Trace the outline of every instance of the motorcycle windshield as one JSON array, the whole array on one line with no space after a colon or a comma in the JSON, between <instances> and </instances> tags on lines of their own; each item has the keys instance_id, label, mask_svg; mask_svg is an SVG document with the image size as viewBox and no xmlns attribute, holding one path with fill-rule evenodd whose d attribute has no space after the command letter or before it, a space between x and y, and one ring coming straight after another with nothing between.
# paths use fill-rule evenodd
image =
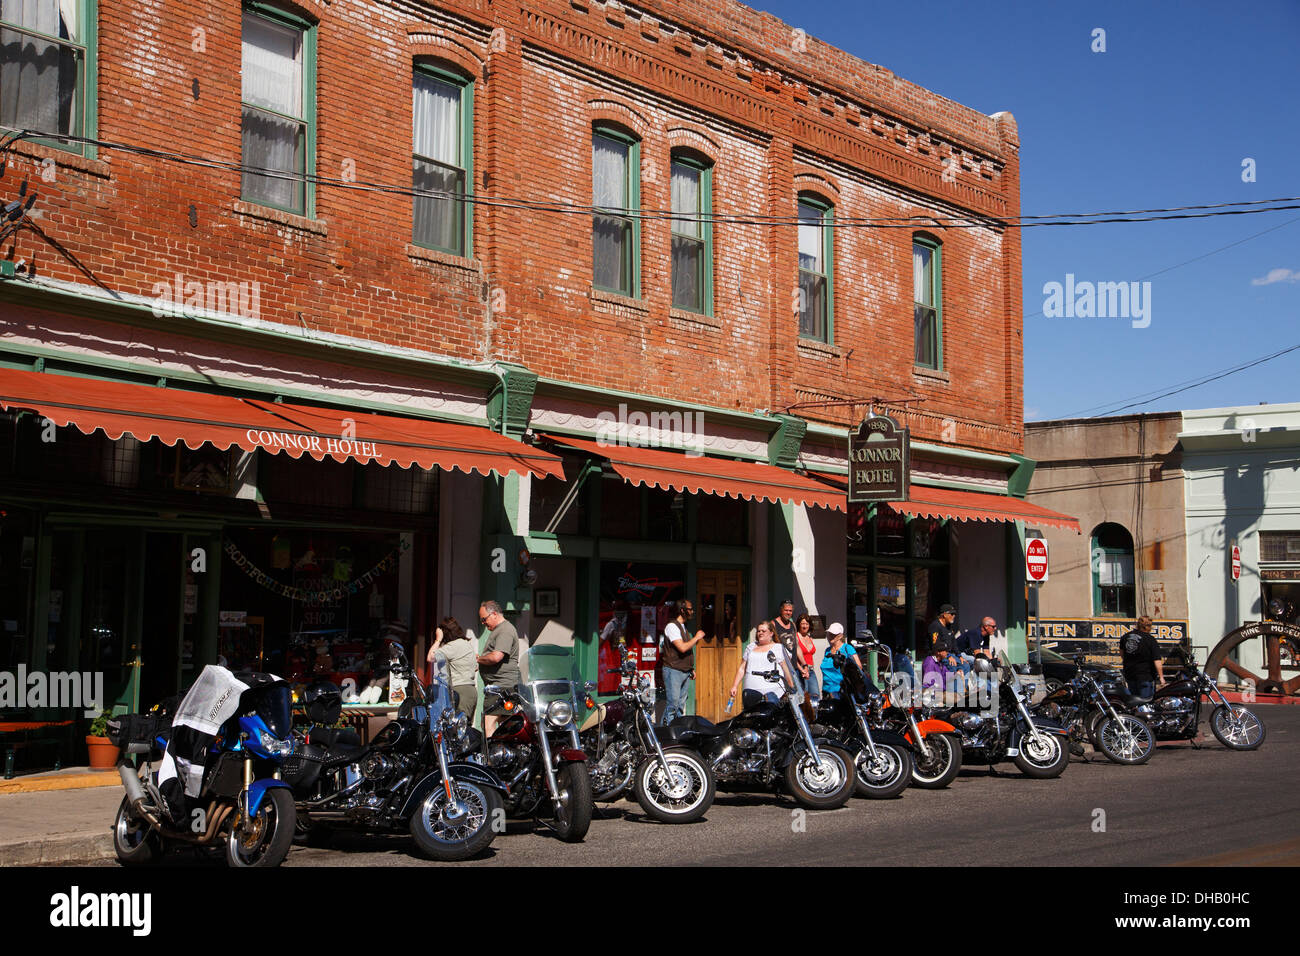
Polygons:
<instances>
[{"instance_id":1,"label":"motorcycle windshield","mask_svg":"<svg viewBox=\"0 0 1300 956\"><path fill-rule=\"evenodd\" d=\"M435 672L432 680L427 687L427 699L430 715L436 719L447 709L455 709L453 691L445 675L441 672Z\"/></svg>"},{"instance_id":2,"label":"motorcycle windshield","mask_svg":"<svg viewBox=\"0 0 1300 956\"><path fill-rule=\"evenodd\" d=\"M520 694L541 713L552 701L561 700L576 703L576 688L582 685L573 649L554 645L531 646L526 653L527 673L526 683L520 687Z\"/></svg>"},{"instance_id":3,"label":"motorcycle windshield","mask_svg":"<svg viewBox=\"0 0 1300 956\"><path fill-rule=\"evenodd\" d=\"M1005 651L999 650L998 655L1000 664L1005 674L1008 675L1008 682L1015 693L1020 694L1022 691L1022 686L1017 673L1014 669Z\"/></svg>"},{"instance_id":4,"label":"motorcycle windshield","mask_svg":"<svg viewBox=\"0 0 1300 956\"><path fill-rule=\"evenodd\" d=\"M289 683L281 681L264 686L253 691L255 698L255 713L260 717L272 734L281 739L288 739L291 732L291 719L292 697Z\"/></svg>"}]
</instances>

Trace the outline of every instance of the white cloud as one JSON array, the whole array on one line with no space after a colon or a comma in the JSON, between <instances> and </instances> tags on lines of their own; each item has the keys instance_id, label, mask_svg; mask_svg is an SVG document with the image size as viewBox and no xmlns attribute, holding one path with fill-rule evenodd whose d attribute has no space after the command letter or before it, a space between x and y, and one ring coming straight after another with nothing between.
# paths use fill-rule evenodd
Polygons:
<instances>
[{"instance_id":1,"label":"white cloud","mask_svg":"<svg viewBox=\"0 0 1300 956\"><path fill-rule=\"evenodd\" d=\"M1265 277L1252 279L1251 284L1255 286L1263 286L1279 282L1289 282L1291 283L1300 282L1300 270L1293 270L1285 268L1276 268L1269 271Z\"/></svg>"}]
</instances>

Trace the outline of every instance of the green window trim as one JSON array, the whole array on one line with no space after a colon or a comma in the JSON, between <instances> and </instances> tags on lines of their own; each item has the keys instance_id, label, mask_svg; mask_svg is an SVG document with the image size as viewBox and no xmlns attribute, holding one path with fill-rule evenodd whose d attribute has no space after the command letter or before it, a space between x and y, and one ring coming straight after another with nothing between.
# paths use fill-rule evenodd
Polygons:
<instances>
[{"instance_id":1,"label":"green window trim","mask_svg":"<svg viewBox=\"0 0 1300 956\"><path fill-rule=\"evenodd\" d=\"M630 289L621 289L602 286L594 281L594 242L593 247L593 289L636 299L642 298L641 271L641 235L640 154L641 144L638 138L612 125L596 124L593 128L593 139L600 137L622 143L628 147L626 194L628 205L622 210L611 210L611 215L631 219L632 246L630 270Z\"/></svg>"},{"instance_id":2,"label":"green window trim","mask_svg":"<svg viewBox=\"0 0 1300 956\"><path fill-rule=\"evenodd\" d=\"M942 274L943 244L935 238L922 234L913 234L913 246L919 245L932 250L931 268L932 298L935 312L934 347L935 363L931 364L915 361L916 343L914 338L913 360L916 366L937 370L942 370L944 366L943 355L943 319ZM914 290L914 311L917 304Z\"/></svg>"},{"instance_id":3,"label":"green window trim","mask_svg":"<svg viewBox=\"0 0 1300 956\"><path fill-rule=\"evenodd\" d=\"M680 311L695 312L710 317L714 316L714 265L713 242L713 202L712 191L713 163L679 151L670 155L670 185L672 173L671 165L679 164L699 170L700 178L699 211L698 216L703 244L703 270L701 296L702 310L689 309L673 304Z\"/></svg>"},{"instance_id":4,"label":"green window trim","mask_svg":"<svg viewBox=\"0 0 1300 956\"><path fill-rule=\"evenodd\" d=\"M465 197L475 196L474 181L474 81L461 72L429 62L417 61L414 65L414 71L457 86L461 89L459 122L460 128L460 149L465 179ZM467 258L473 258L474 212L475 204L467 198L463 203L463 249L457 249L421 242L413 238L413 245ZM414 238L414 223L411 234Z\"/></svg>"},{"instance_id":5,"label":"green window trim","mask_svg":"<svg viewBox=\"0 0 1300 956\"><path fill-rule=\"evenodd\" d=\"M302 30L303 82L303 117L285 117L305 123L303 209L297 209L243 196L242 185L240 199L255 205L271 208L310 219L316 219L316 188L314 180L316 175L317 121L317 24L286 9L265 2L245 2L241 10L255 13L281 25ZM241 93L241 114L244 106Z\"/></svg>"},{"instance_id":6,"label":"green window trim","mask_svg":"<svg viewBox=\"0 0 1300 956\"><path fill-rule=\"evenodd\" d=\"M821 337L805 335L801 326L798 337L811 341L833 344L835 335L834 321L834 207L832 203L812 193L800 193L797 197L797 205L806 205L822 211L823 273L817 273L798 267L799 274L806 272L810 275L819 275L825 280L825 333Z\"/></svg>"},{"instance_id":7,"label":"green window trim","mask_svg":"<svg viewBox=\"0 0 1300 956\"><path fill-rule=\"evenodd\" d=\"M1108 527L1119 528L1132 542L1132 536L1123 526L1112 523L1104 523L1095 529L1090 537L1090 573L1092 588L1092 605L1094 617L1133 618L1136 614L1136 569L1134 548L1099 544L1099 531ZM1105 610L1100 579L1102 557L1127 557L1133 569L1133 581L1127 584L1107 585L1117 589L1116 602L1124 600L1126 606L1111 610Z\"/></svg>"},{"instance_id":8,"label":"green window trim","mask_svg":"<svg viewBox=\"0 0 1300 956\"><path fill-rule=\"evenodd\" d=\"M76 0L77 14L83 37L81 41L71 41L5 20L0 21L8 28L17 32L44 39L81 51L80 88L80 115L70 133L93 141L98 136L98 48L98 0ZM92 159L97 159L97 146L93 143L77 143L49 137L31 137L24 140ZM0 129L16 129L1 125Z\"/></svg>"}]
</instances>

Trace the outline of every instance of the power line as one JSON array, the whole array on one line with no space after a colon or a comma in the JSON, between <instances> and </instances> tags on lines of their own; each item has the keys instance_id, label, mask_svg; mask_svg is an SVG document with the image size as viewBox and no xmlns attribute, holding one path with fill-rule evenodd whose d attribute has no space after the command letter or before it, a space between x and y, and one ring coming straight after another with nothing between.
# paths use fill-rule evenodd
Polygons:
<instances>
[{"instance_id":1,"label":"power line","mask_svg":"<svg viewBox=\"0 0 1300 956\"><path fill-rule=\"evenodd\" d=\"M1141 401L1135 401L1114 407L1089 417L1104 417L1127 409L1149 404L1154 401L1202 386L1267 362L1300 349L1300 342L1279 351L1225 370L1210 374L1183 386L1174 388Z\"/></svg>"},{"instance_id":2,"label":"power line","mask_svg":"<svg viewBox=\"0 0 1300 956\"><path fill-rule=\"evenodd\" d=\"M356 180L332 179L315 174L295 174L206 157L93 138L23 129L13 133L0 144L1 153L19 139L38 137L101 147L181 164L300 183L415 198L447 199L472 205L583 216L606 215L647 221L670 220L761 226L796 226L804 223L797 215L690 213L658 209L625 209L556 201L542 201L403 186ZM1122 212L1068 213L1010 218L987 216L836 217L817 224L833 228L913 229L925 223L950 228L1025 228L1196 219L1300 209L1300 196L1243 202L1194 205Z\"/></svg>"}]
</instances>

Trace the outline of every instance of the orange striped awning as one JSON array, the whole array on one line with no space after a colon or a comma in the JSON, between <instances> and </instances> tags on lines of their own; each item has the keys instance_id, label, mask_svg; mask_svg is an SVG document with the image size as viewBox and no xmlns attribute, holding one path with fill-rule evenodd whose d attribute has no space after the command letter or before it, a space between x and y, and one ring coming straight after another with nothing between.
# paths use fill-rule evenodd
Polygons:
<instances>
[{"instance_id":1,"label":"orange striped awning","mask_svg":"<svg viewBox=\"0 0 1300 956\"><path fill-rule=\"evenodd\" d=\"M180 442L193 449L207 443L223 450L233 447L314 458L459 470L468 473L514 473L563 477L560 458L483 427L303 405L276 403L258 399L14 369L0 369L0 410L31 410L61 427L71 424L87 435L99 430L113 440L128 434L141 441L158 440L171 447Z\"/></svg>"},{"instance_id":2,"label":"orange striped awning","mask_svg":"<svg viewBox=\"0 0 1300 956\"><path fill-rule=\"evenodd\" d=\"M616 473L631 483L672 490L775 502L787 502L842 511L847 509L845 492L824 483L775 466L752 462L705 456L688 456L682 452L618 445L565 436L545 435L554 442L607 459Z\"/></svg>"},{"instance_id":3,"label":"orange striped awning","mask_svg":"<svg viewBox=\"0 0 1300 956\"><path fill-rule=\"evenodd\" d=\"M910 485L908 501L887 502L888 507L902 514L924 517L965 521L990 521L999 522L1022 521L1032 525L1043 525L1081 532L1078 519L1021 499L997 494L915 485Z\"/></svg>"}]
</instances>

